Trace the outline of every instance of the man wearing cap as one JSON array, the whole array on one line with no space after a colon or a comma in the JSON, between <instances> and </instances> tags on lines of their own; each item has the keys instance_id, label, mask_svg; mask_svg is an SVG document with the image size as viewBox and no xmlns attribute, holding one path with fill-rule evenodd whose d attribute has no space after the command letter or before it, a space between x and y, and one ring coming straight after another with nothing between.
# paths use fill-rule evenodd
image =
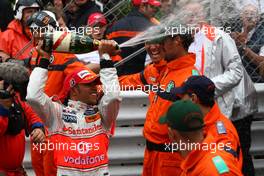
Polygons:
<instances>
[{"instance_id":1,"label":"man wearing cap","mask_svg":"<svg viewBox=\"0 0 264 176\"><path fill-rule=\"evenodd\" d=\"M89 70L83 63L78 60L74 54L60 53L56 52L52 52L51 57L51 62L48 69L48 78L46 82L44 90L46 94L50 97L57 96L61 91L65 78L77 69L84 69ZM37 45L41 40L45 32L52 32L58 27L58 23L56 19L55 14L49 11L44 10L36 13L28 20L28 24L31 29L32 34L34 37L34 44ZM32 145L31 155L32 161L32 165L36 175L41 176L47 175L52 176L56 175L56 165L53 158L53 151L49 150L40 152L39 150L34 150ZM39 62L42 54L37 51L36 48L33 48L30 62L29 66L30 70L33 70ZM50 137L49 140L53 140Z\"/></svg>"},{"instance_id":2,"label":"man wearing cap","mask_svg":"<svg viewBox=\"0 0 264 176\"><path fill-rule=\"evenodd\" d=\"M50 59L41 57L39 64L33 71L30 77L27 99L36 112L42 115L46 124L49 128L49 131L59 144L62 143L72 147L65 149L57 148L55 155L57 163L57 176L68 175L86 175L105 176L109 175L107 149L108 151L109 138L113 125L118 113L121 99L117 74L110 57L115 51L115 41L101 41L99 48L99 52L101 59L100 64L101 68L100 73L100 79L104 93L101 99L98 94L98 76L91 71L81 69L77 70L68 76L65 80L62 92L59 96L59 100L67 105L65 106L58 102L53 102L44 92L43 88L48 77L48 67L50 63ZM41 45L39 43L38 48L41 52L45 52L40 49Z\"/></svg>"},{"instance_id":3,"label":"man wearing cap","mask_svg":"<svg viewBox=\"0 0 264 176\"><path fill-rule=\"evenodd\" d=\"M86 31L90 33L86 34L91 36L90 37L97 40L101 40L105 38L105 33L108 25L107 24L107 20L102 13L94 13L88 18L87 25L89 29ZM99 61L100 60L99 55L97 49L95 51L83 54L75 54L76 57L84 63L93 71L96 73L99 73L100 68Z\"/></svg>"},{"instance_id":4,"label":"man wearing cap","mask_svg":"<svg viewBox=\"0 0 264 176\"><path fill-rule=\"evenodd\" d=\"M189 100L178 100L169 107L168 111L165 116L159 119L159 123L163 124L167 124L169 129L168 133L172 142L172 148L179 151L184 159L180 167L183 169L181 176L195 176L199 175L206 176L214 176L218 175L233 176L242 176L240 169L238 169L237 162L234 158L230 157L227 153L223 151L223 147L216 145L216 141L213 136L209 132L205 137L203 129L205 125L203 118L203 113L199 106L193 103Z\"/></svg>"},{"instance_id":5,"label":"man wearing cap","mask_svg":"<svg viewBox=\"0 0 264 176\"><path fill-rule=\"evenodd\" d=\"M91 15L90 15L87 22L88 27L91 27L92 28L91 37L94 39L100 40L104 38L105 37L105 33L107 28L107 21L103 14L101 13L95 13Z\"/></svg>"},{"instance_id":6,"label":"man wearing cap","mask_svg":"<svg viewBox=\"0 0 264 176\"><path fill-rule=\"evenodd\" d=\"M107 39L115 40L119 44L123 43L134 37L145 30L149 27L158 24L157 20L152 20L155 15L159 9L161 5L159 1L155 0L132 0L133 6L134 6L132 10L128 15L114 23L112 27L107 30L106 35ZM119 76L132 74L140 72L144 69L146 56L146 52L142 52L144 53L139 54L135 60L131 60L122 65L117 68ZM128 47L122 48L122 51L120 55L113 57L114 61L119 61L135 52L144 47L143 43L142 45L137 45L132 47Z\"/></svg>"},{"instance_id":7,"label":"man wearing cap","mask_svg":"<svg viewBox=\"0 0 264 176\"><path fill-rule=\"evenodd\" d=\"M174 99L180 98L183 100L190 100L199 106L203 114L204 118L203 118L205 125L204 130L206 134L209 133L215 138L217 143L229 144L229 147L225 147L224 150L236 159L239 163L239 169L242 169L242 165L243 159L241 147L238 134L236 129L230 120L226 116L222 114L217 103L215 101L215 86L213 82L208 78L204 76L192 76L180 87L174 88L171 92L171 96L175 97Z\"/></svg>"},{"instance_id":8,"label":"man wearing cap","mask_svg":"<svg viewBox=\"0 0 264 176\"><path fill-rule=\"evenodd\" d=\"M30 17L34 13L40 9L39 5L36 0L19 0L16 2L15 9L15 19L10 22L7 28L7 30L2 33L1 32L0 41L0 57L2 57L2 61L6 61L9 58L13 58L21 60L23 60L29 57L30 56L30 52L33 47L32 43L30 43L31 37L32 37L30 33L29 29L26 24L27 21ZM22 50L25 46L29 46L23 50Z\"/></svg>"}]
</instances>

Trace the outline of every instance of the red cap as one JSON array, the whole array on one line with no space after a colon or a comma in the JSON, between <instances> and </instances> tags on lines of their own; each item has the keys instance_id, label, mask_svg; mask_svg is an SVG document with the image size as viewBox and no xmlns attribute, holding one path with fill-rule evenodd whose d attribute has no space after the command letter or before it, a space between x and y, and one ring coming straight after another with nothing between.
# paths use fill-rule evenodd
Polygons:
<instances>
[{"instance_id":1,"label":"red cap","mask_svg":"<svg viewBox=\"0 0 264 176\"><path fill-rule=\"evenodd\" d=\"M89 26L93 26L99 23L105 25L107 24L107 20L106 19L102 13L94 13L90 15L87 22Z\"/></svg>"},{"instance_id":2,"label":"red cap","mask_svg":"<svg viewBox=\"0 0 264 176\"><path fill-rule=\"evenodd\" d=\"M161 6L161 2L157 0L132 0L134 6L138 6L142 3L146 3L153 6L160 7Z\"/></svg>"},{"instance_id":3,"label":"red cap","mask_svg":"<svg viewBox=\"0 0 264 176\"><path fill-rule=\"evenodd\" d=\"M85 84L91 83L95 81L98 81L99 84L99 76L97 75L93 72L89 70L89 71L85 69L81 69L83 70L79 70L72 73L66 77L64 83L63 88L58 98L62 101L67 97L71 89L77 85L78 84Z\"/></svg>"}]
</instances>

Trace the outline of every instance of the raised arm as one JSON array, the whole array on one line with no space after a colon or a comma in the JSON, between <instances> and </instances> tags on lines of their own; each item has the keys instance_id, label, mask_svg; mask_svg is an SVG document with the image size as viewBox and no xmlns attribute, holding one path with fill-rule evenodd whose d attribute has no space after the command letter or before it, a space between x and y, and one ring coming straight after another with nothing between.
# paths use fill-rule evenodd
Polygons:
<instances>
[{"instance_id":1,"label":"raised arm","mask_svg":"<svg viewBox=\"0 0 264 176\"><path fill-rule=\"evenodd\" d=\"M39 116L42 118L45 124L49 129L51 131L53 131L59 128L62 128L62 124L61 117L60 119L62 109L62 105L58 103L52 101L50 97L47 96L44 92L44 90L45 84L48 78L48 70L49 60L45 58L50 58L48 57L44 58L41 58L40 61L39 65L33 70L30 76L30 78L27 90L27 96L26 98L28 102Z\"/></svg>"},{"instance_id":2,"label":"raised arm","mask_svg":"<svg viewBox=\"0 0 264 176\"><path fill-rule=\"evenodd\" d=\"M100 79L102 83L102 87L103 89L104 95L100 101L99 105L99 109L101 113L102 117L102 122L105 129L110 130L117 117L121 100L120 93L120 87L118 79L117 72L110 57L107 53L111 53L110 50L115 50L113 46L115 44L111 41L103 41L103 42L99 47L99 51L101 58L100 65L101 69L99 75L100 73Z\"/></svg>"}]
</instances>

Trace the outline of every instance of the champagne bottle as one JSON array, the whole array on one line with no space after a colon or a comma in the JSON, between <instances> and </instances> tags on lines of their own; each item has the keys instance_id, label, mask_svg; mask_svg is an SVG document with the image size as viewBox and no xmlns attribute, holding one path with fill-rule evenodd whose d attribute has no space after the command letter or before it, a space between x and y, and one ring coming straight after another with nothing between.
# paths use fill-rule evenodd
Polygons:
<instances>
[{"instance_id":1,"label":"champagne bottle","mask_svg":"<svg viewBox=\"0 0 264 176\"><path fill-rule=\"evenodd\" d=\"M78 54L86 53L91 52L95 49L94 48L100 44L100 41L98 40L93 39L88 36L76 34L76 33L61 31L55 31L51 33L46 33L44 36L43 46L43 50L48 52L52 52L52 51L69 53Z\"/></svg>"}]
</instances>

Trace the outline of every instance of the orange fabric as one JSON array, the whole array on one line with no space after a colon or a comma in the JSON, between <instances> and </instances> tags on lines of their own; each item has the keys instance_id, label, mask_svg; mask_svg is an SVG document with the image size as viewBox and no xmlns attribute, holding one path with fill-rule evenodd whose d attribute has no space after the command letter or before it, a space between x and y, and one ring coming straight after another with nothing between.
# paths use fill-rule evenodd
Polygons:
<instances>
[{"instance_id":1,"label":"orange fabric","mask_svg":"<svg viewBox=\"0 0 264 176\"><path fill-rule=\"evenodd\" d=\"M178 176L180 175L182 171L180 167L180 165L183 159L182 158L179 153L162 152L154 151L150 151L146 149L145 150L144 159L143 172L142 176Z\"/></svg>"},{"instance_id":2,"label":"orange fabric","mask_svg":"<svg viewBox=\"0 0 264 176\"><path fill-rule=\"evenodd\" d=\"M163 144L167 142L171 142L168 136L168 129L167 125L163 125L159 124L159 118L165 114L167 112L168 108L172 103L171 101L165 100L157 96L155 91L152 95L150 104L147 114L143 133L146 139L154 143L159 144ZM195 61L195 55L193 54L188 54L180 58L178 58L168 63L166 68L164 72L159 76L158 81L159 79L159 84L162 89L166 89L167 87L170 83L174 83L175 86L181 86L184 81L189 77L192 75L192 70L196 70L194 65Z\"/></svg>"},{"instance_id":3,"label":"orange fabric","mask_svg":"<svg viewBox=\"0 0 264 176\"><path fill-rule=\"evenodd\" d=\"M122 37L127 37L131 38L139 34L141 32L133 31L116 31L114 32L113 32L109 34L105 37L107 37L107 39L112 39Z\"/></svg>"},{"instance_id":4,"label":"orange fabric","mask_svg":"<svg viewBox=\"0 0 264 176\"><path fill-rule=\"evenodd\" d=\"M18 52L26 45L30 42L30 39L23 33L23 29L20 21L16 20L12 20L8 26L7 30L1 33L0 38L0 51L2 51L9 55L11 57L15 57ZM31 46L26 49L22 54L16 58L21 60L30 57L30 52L33 47L32 43Z\"/></svg>"},{"instance_id":5,"label":"orange fabric","mask_svg":"<svg viewBox=\"0 0 264 176\"><path fill-rule=\"evenodd\" d=\"M122 60L122 57L120 55L116 55L111 57L112 61L117 62Z\"/></svg>"},{"instance_id":6,"label":"orange fabric","mask_svg":"<svg viewBox=\"0 0 264 176\"><path fill-rule=\"evenodd\" d=\"M239 169L238 168L238 164L236 160L224 151L217 150L210 151L212 150L192 150L187 156L183 162L182 161L181 167L183 170L183 174L182 172L181 176L199 176L197 175L206 176L215 176L219 175L224 176L241 176L243 175ZM224 161L228 167L229 171L228 173L219 174L217 169L212 159L217 156L220 156ZM208 136L204 139L203 143L208 145L209 147L211 143L215 143L214 137L210 135L206 135Z\"/></svg>"},{"instance_id":7,"label":"orange fabric","mask_svg":"<svg viewBox=\"0 0 264 176\"><path fill-rule=\"evenodd\" d=\"M237 151L237 148L240 147L240 143L238 134L235 127L234 126L230 120L222 114L216 102L215 104L210 111L204 118L205 123L205 127L204 130L206 134L209 133L215 138L217 143L221 143L225 144L230 143L232 144L230 145L234 151ZM223 123L226 129L226 134L220 134L219 135L218 130L216 125L219 121ZM240 148L239 158L234 158L237 159L238 159L239 164L239 168L242 169L243 158L242 154L242 150ZM234 155L229 154L232 156Z\"/></svg>"},{"instance_id":8,"label":"orange fabric","mask_svg":"<svg viewBox=\"0 0 264 176\"><path fill-rule=\"evenodd\" d=\"M141 90L149 94L149 101L151 102L154 97L154 93L151 91L149 91L149 85L145 85L142 83L140 73L135 73L137 74L127 75L126 75L119 77L119 82L122 90ZM145 78L147 83L153 85L157 87L155 89L153 86L153 92L158 87L159 79L160 79L160 75L162 75L166 69L166 64L168 63L164 60L161 60L159 63L155 64L150 64L146 66L143 72Z\"/></svg>"},{"instance_id":9,"label":"orange fabric","mask_svg":"<svg viewBox=\"0 0 264 176\"><path fill-rule=\"evenodd\" d=\"M83 63L79 62L74 62L66 67L66 68L63 72L61 71L50 71L48 74L48 79L46 83L45 89L45 93L49 96L52 96L58 94L61 90L62 89L64 80L66 77L68 75L77 69L84 68L89 70L90 71ZM69 59L74 57L75 59L75 56L71 54L57 53L53 53L54 57L54 61L52 64L56 65L60 65L68 61Z\"/></svg>"},{"instance_id":10,"label":"orange fabric","mask_svg":"<svg viewBox=\"0 0 264 176\"><path fill-rule=\"evenodd\" d=\"M165 100L157 96L156 92L152 91L149 96L150 101L150 105L146 116L146 120L144 125L143 134L146 139L154 143L159 144L163 144L171 142L168 135L168 129L167 125L162 125L158 122L160 117L166 113L169 107L172 103L171 101ZM195 68L195 54L188 54L184 56L171 61L167 65L164 71L159 75L158 80L159 87L165 90L171 83L174 83L174 86L181 86L186 79L192 75L192 72ZM182 161L182 157L178 154L174 153L174 157L170 157L171 153L158 152L154 152L157 156L154 154L149 157L147 151L144 157L143 176L156 176L155 172L161 175L158 176L180 175L182 171L180 167L180 162ZM162 161L164 157L168 157L163 161ZM163 169L163 164L164 166L165 169Z\"/></svg>"},{"instance_id":11,"label":"orange fabric","mask_svg":"<svg viewBox=\"0 0 264 176\"><path fill-rule=\"evenodd\" d=\"M25 130L21 130L21 132L20 133L16 135L12 135L6 134L6 132L8 128L8 120L7 116L1 115L0 116L0 167L0 171L4 171L15 170L19 169L22 165L23 160L25 152ZM18 104L19 102L24 112L27 120L28 130L31 131L31 126L36 123L42 123L41 119L37 116L30 106L27 103L20 100L19 96L15 96L15 99Z\"/></svg>"},{"instance_id":12,"label":"orange fabric","mask_svg":"<svg viewBox=\"0 0 264 176\"><path fill-rule=\"evenodd\" d=\"M205 31L204 32L207 38L212 41L215 39L215 27L205 23L206 24L202 24L204 25L202 26Z\"/></svg>"},{"instance_id":13,"label":"orange fabric","mask_svg":"<svg viewBox=\"0 0 264 176\"><path fill-rule=\"evenodd\" d=\"M66 77L68 75L74 71L78 69L82 68L86 69L90 71L90 69L85 66L82 62L75 62L73 63L68 65L64 71L49 71L48 74L48 79L46 83L45 89L45 93L49 96L52 97L50 96L58 95L62 89L64 80ZM66 53L61 53L53 52L54 60L51 64L52 65L62 65L68 61L69 59L76 58L75 55ZM32 56L32 60L36 60L37 56L38 58L38 54L34 49Z\"/></svg>"},{"instance_id":14,"label":"orange fabric","mask_svg":"<svg viewBox=\"0 0 264 176\"><path fill-rule=\"evenodd\" d=\"M56 176L57 174L57 169L56 165L54 161L54 151L50 150L45 150L41 152L40 151L33 148L33 146L31 146L31 154L32 164L34 171L36 175L37 176Z\"/></svg>"},{"instance_id":15,"label":"orange fabric","mask_svg":"<svg viewBox=\"0 0 264 176\"><path fill-rule=\"evenodd\" d=\"M155 64L150 64L146 66L143 72L145 78L147 83L150 84L154 85L158 85L159 78L161 74L165 71L167 62L165 60L161 60L159 63ZM136 73L136 74L129 75L125 75L120 77L119 78L120 85L123 90L127 90L129 89L123 89L127 87L129 88L134 87L134 89L140 88L142 91L144 87L144 85L142 82L140 77L140 73Z\"/></svg>"}]
</instances>

